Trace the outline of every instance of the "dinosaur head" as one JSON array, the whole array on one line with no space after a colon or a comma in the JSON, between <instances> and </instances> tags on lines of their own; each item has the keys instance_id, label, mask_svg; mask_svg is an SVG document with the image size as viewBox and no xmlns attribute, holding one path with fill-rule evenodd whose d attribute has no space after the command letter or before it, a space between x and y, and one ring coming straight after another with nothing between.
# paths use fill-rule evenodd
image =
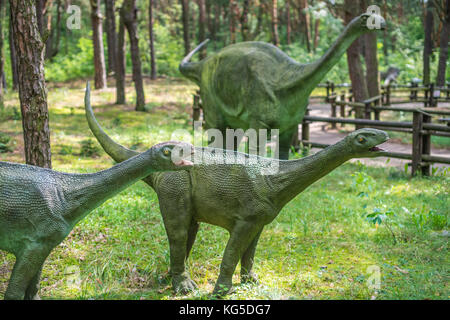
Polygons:
<instances>
[{"instance_id":1,"label":"dinosaur head","mask_svg":"<svg viewBox=\"0 0 450 320\"><path fill-rule=\"evenodd\" d=\"M355 158L362 157L376 157L381 156L387 151L377 146L387 141L389 138L387 133L383 131L375 129L365 128L363 129L357 130L352 133L345 138L345 142L348 144L350 151L351 156Z\"/></svg>"},{"instance_id":2,"label":"dinosaur head","mask_svg":"<svg viewBox=\"0 0 450 320\"><path fill-rule=\"evenodd\" d=\"M169 141L155 145L150 150L151 161L153 166L160 170L167 170L171 171L180 170L185 170L190 168L193 166L192 157L194 152L194 148L191 144L182 142L173 141Z\"/></svg>"}]
</instances>

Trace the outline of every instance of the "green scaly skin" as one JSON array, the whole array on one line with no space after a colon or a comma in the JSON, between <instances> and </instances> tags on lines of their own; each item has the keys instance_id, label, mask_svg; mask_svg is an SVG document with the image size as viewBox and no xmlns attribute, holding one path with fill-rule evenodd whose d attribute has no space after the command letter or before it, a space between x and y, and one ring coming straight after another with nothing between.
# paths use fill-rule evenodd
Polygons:
<instances>
[{"instance_id":1,"label":"green scaly skin","mask_svg":"<svg viewBox=\"0 0 450 320\"><path fill-rule=\"evenodd\" d=\"M208 223L222 227L229 231L230 237L224 253L219 276L214 291L216 295L225 295L232 287L232 276L239 261L241 262L241 282L257 280L252 271L254 256L258 240L264 226L272 221L286 204L310 185L348 160L357 157L374 157L382 155L384 151L373 147L386 141L388 137L384 131L372 129L362 129L352 133L337 143L313 155L297 160L281 160L258 157L237 152L210 148L195 148L196 161L194 166L190 171L166 172L154 172L143 180L157 192L160 208L170 245L170 270L173 286L176 291L185 293L196 288L195 284L189 277L185 269L185 262L194 243L200 222ZM118 163L138 154L114 142L102 129L95 118L90 103L86 100L86 115L91 130L106 152ZM262 175L263 169L279 165L279 171L271 175ZM227 160L233 162L238 155L244 164L227 164ZM219 158L224 160L222 164L208 160ZM203 155L203 163L199 163L198 159Z\"/></svg>"},{"instance_id":2,"label":"green scaly skin","mask_svg":"<svg viewBox=\"0 0 450 320\"><path fill-rule=\"evenodd\" d=\"M191 148L188 144L173 142L167 142L158 145L107 170L91 174L68 174L33 166L4 162L0 162L0 249L15 254L16 260L4 298L17 300L28 299L38 299L39 281L43 264L52 250L64 240L77 223L98 206L130 185L156 171L186 170L192 168L192 163L182 160L176 164L171 161L171 153L174 147Z\"/></svg>"},{"instance_id":3,"label":"green scaly skin","mask_svg":"<svg viewBox=\"0 0 450 320\"><path fill-rule=\"evenodd\" d=\"M297 133L298 124L302 122L309 100L310 94L327 73L340 59L354 40L363 34L372 31L367 28L368 14L364 14L352 20L328 51L318 60L309 64L301 64L295 61L274 45L262 42L244 42L230 45L198 62L190 62L191 57L204 46L208 40L204 41L182 61L179 68L181 73L199 86L203 109L206 129L217 128L226 138L226 129L279 129L280 141L280 159L288 159L289 151L293 136ZM384 21L381 17L381 27L384 28Z\"/></svg>"}]
</instances>

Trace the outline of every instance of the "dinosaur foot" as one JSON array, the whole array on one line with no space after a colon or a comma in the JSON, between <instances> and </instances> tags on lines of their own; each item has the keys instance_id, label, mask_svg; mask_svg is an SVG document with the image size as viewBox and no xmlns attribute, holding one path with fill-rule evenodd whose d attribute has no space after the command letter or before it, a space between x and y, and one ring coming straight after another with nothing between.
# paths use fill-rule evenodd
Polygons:
<instances>
[{"instance_id":1,"label":"dinosaur foot","mask_svg":"<svg viewBox=\"0 0 450 320\"><path fill-rule=\"evenodd\" d=\"M247 272L249 273L241 274L241 284L258 284L259 282L258 276L253 272Z\"/></svg>"},{"instance_id":2,"label":"dinosaur foot","mask_svg":"<svg viewBox=\"0 0 450 320\"><path fill-rule=\"evenodd\" d=\"M197 289L198 288L196 284L193 280L191 280L189 276L184 273L180 275L174 275L172 279L172 281L173 287L176 293L183 294L183 295L193 291Z\"/></svg>"}]
</instances>

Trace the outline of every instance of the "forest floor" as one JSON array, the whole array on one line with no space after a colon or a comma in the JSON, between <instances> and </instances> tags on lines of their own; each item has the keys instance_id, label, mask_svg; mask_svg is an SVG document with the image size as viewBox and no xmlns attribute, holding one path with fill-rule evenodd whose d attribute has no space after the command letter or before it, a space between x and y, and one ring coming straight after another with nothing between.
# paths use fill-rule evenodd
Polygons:
<instances>
[{"instance_id":1,"label":"forest floor","mask_svg":"<svg viewBox=\"0 0 450 320\"><path fill-rule=\"evenodd\" d=\"M450 299L448 241L450 197L450 178L447 171L438 171L431 177L410 177L397 167L376 167L357 162L345 164L315 183L289 203L263 233L255 256L255 272L259 275L260 285L239 285L239 266L234 277L236 292L225 298L230 299ZM66 240L52 252L43 268L41 296L45 299L208 299L218 275L222 254L229 236L224 229L202 223L188 265L189 273L200 289L186 296L175 295L171 288L168 274L169 248L155 192L142 182L138 182L101 206L77 225ZM143 150L159 142L169 140L174 129L191 129L192 96L196 88L187 82L174 79L161 79L151 82L146 79L147 113L134 112L134 90L130 80L127 84L128 105L115 105L114 83L109 83L110 89L93 91L91 101L98 120L113 139L131 148ZM55 170L69 172L94 172L115 164L101 149L90 132L85 119L83 102L85 81L74 82L49 84L49 104L53 166ZM0 132L12 137L8 145L14 151L0 154L0 161L24 162L18 94L9 92L6 97L6 109L0 113ZM3 297L14 260L11 254L0 252L0 298Z\"/></svg>"}]
</instances>

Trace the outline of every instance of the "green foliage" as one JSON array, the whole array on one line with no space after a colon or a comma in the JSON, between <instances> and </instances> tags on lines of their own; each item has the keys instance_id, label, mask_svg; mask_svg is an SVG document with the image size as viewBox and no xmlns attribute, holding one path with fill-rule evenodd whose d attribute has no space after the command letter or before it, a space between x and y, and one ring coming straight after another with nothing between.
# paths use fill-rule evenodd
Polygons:
<instances>
[{"instance_id":1,"label":"green foliage","mask_svg":"<svg viewBox=\"0 0 450 320\"><path fill-rule=\"evenodd\" d=\"M93 53L93 44L90 38L81 37L78 41L75 50L67 55L58 55L52 60L47 62L45 66L46 80L55 82L66 81L73 79L84 78L88 76L92 76L94 74Z\"/></svg>"}]
</instances>

